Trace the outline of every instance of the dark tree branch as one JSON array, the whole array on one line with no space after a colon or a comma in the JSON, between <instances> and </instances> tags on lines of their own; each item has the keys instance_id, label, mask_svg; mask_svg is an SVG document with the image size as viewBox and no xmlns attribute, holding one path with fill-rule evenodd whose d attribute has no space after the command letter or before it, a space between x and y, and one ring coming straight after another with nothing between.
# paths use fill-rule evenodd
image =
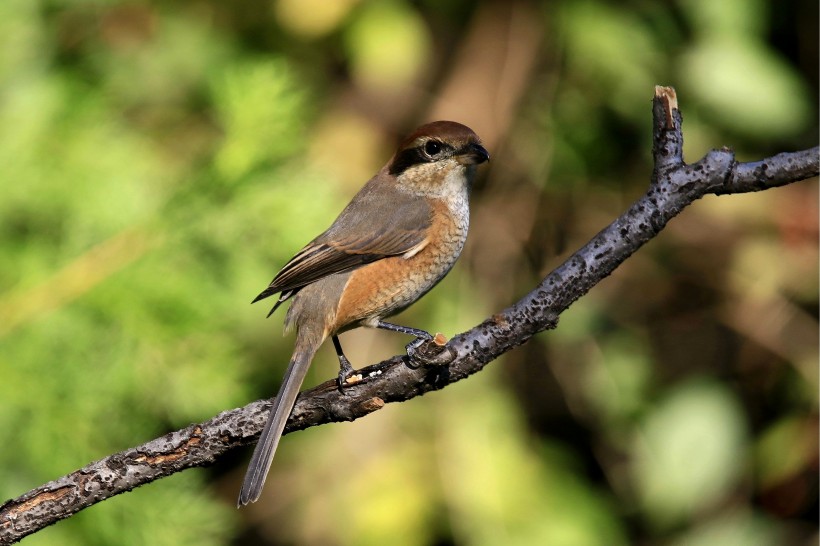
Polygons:
<instances>
[{"instance_id":1,"label":"dark tree branch","mask_svg":"<svg viewBox=\"0 0 820 546\"><path fill-rule=\"evenodd\" d=\"M681 121L674 90L657 86L653 103L654 142L653 149L655 165L649 190L624 213L568 259L520 301L438 348L433 342L424 347L432 353L448 350L454 358L448 365L412 367L405 357L397 356L361 370L365 380L340 394L333 379L300 394L284 433L331 422L354 420L377 410L386 403L404 401L450 384L481 370L487 364L542 331L556 327L559 315L665 227L681 210L704 195L742 193L776 187L818 175L818 148L792 153L783 153L757 162L737 163L730 149L713 150L693 165L683 163ZM102 500L188 468L209 465L227 451L255 440L267 417L270 402L264 400L222 413L205 421L100 460L0 505L0 544L10 544Z\"/></svg>"}]
</instances>

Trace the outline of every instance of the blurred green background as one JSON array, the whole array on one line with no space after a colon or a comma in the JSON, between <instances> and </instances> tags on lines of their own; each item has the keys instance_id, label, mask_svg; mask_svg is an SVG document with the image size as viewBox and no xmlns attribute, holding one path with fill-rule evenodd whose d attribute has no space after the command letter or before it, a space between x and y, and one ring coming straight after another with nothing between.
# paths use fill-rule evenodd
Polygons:
<instances>
[{"instance_id":1,"label":"blurred green background","mask_svg":"<svg viewBox=\"0 0 820 546\"><path fill-rule=\"evenodd\" d=\"M281 335L282 312L265 321L268 307L248 304L297 249L326 227L361 184L385 162L401 135L426 120L453 119L474 127L494 156L476 186L470 239L459 264L445 281L397 322L453 335L512 303L643 193L651 171L651 100L654 84L673 85L680 96L688 161L698 160L710 147L732 146L742 161L817 145L818 9L816 0L527 1L203 0L1 0L0 10L0 364L0 499L11 498L88 462L275 392L293 343ZM704 198L672 222L666 230L562 316L558 330L541 335L464 382L349 424L325 426L288 436L280 448L262 501L240 512L233 505L251 449L237 451L210 469L191 470L102 503L25 540L30 545L280 545L708 545L767 546L816 544L818 522L818 185L816 180L756 194ZM342 336L349 357L359 367L402 351L405 337L357 330ZM306 383L334 378L337 365L332 349L322 348Z\"/></svg>"}]
</instances>

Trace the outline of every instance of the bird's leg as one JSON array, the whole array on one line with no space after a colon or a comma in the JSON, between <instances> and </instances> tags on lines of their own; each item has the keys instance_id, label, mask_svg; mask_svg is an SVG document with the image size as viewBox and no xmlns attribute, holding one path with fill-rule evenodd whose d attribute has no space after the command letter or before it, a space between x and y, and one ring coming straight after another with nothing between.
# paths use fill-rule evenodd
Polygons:
<instances>
[{"instance_id":1,"label":"bird's leg","mask_svg":"<svg viewBox=\"0 0 820 546\"><path fill-rule=\"evenodd\" d=\"M452 352L448 350L448 355L442 355L444 342L438 343L439 336L446 341L446 338L440 334L435 337L423 330L413 328L380 321L376 325L379 328L414 336L417 338L405 346L408 356L412 359L425 364L448 364L455 356ZM442 349L431 354L422 354L419 350L422 345L431 340L436 340L436 345ZM428 353L428 351L423 352Z\"/></svg>"},{"instance_id":2,"label":"bird's leg","mask_svg":"<svg viewBox=\"0 0 820 546\"><path fill-rule=\"evenodd\" d=\"M405 326L380 321L376 324L378 328L414 336L417 338L406 346L407 353L412 357L418 348L425 342L434 339L432 335L426 331Z\"/></svg>"},{"instance_id":3,"label":"bird's leg","mask_svg":"<svg viewBox=\"0 0 820 546\"><path fill-rule=\"evenodd\" d=\"M332 335L332 341L339 361L340 369L337 381L339 389L342 390L345 386L351 384L350 379L357 373L344 354L339 340L337 335Z\"/></svg>"},{"instance_id":4,"label":"bird's leg","mask_svg":"<svg viewBox=\"0 0 820 546\"><path fill-rule=\"evenodd\" d=\"M430 340L434 337L429 333L423 330L381 321L376 324L378 328L401 333L414 336L423 340Z\"/></svg>"}]
</instances>

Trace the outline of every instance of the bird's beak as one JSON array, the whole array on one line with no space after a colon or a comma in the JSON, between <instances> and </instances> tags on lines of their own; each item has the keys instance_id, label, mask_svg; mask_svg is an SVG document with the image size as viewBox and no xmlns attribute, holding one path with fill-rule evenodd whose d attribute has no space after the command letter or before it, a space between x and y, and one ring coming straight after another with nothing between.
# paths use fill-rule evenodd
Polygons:
<instances>
[{"instance_id":1,"label":"bird's beak","mask_svg":"<svg viewBox=\"0 0 820 546\"><path fill-rule=\"evenodd\" d=\"M490 160L490 156L486 149L481 144L475 143L471 143L461 150L459 152L456 158L459 163L466 165L470 165L479 164Z\"/></svg>"}]
</instances>

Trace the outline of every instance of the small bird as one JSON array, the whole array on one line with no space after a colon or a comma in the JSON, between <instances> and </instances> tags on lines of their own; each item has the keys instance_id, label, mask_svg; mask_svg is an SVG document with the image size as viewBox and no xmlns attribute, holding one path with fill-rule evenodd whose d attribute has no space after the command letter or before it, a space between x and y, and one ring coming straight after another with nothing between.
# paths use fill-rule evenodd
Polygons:
<instances>
[{"instance_id":1,"label":"small bird","mask_svg":"<svg viewBox=\"0 0 820 546\"><path fill-rule=\"evenodd\" d=\"M361 326L390 330L417 337L407 347L409 354L432 336L425 331L389 323L383 320L405 309L433 288L450 270L459 256L467 236L469 221L468 197L477 166L490 159L478 136L469 128L453 121L437 121L420 127L402 141L393 157L353 198L328 229L310 242L286 264L254 302L280 294L268 317L285 301L292 299L285 321L286 330L296 327L295 347L267 422L254 451L239 495L238 507L258 500L284 428L314 354L326 338L331 337L340 363L339 386L343 387L355 371L343 353L337 334Z\"/></svg>"}]
</instances>

